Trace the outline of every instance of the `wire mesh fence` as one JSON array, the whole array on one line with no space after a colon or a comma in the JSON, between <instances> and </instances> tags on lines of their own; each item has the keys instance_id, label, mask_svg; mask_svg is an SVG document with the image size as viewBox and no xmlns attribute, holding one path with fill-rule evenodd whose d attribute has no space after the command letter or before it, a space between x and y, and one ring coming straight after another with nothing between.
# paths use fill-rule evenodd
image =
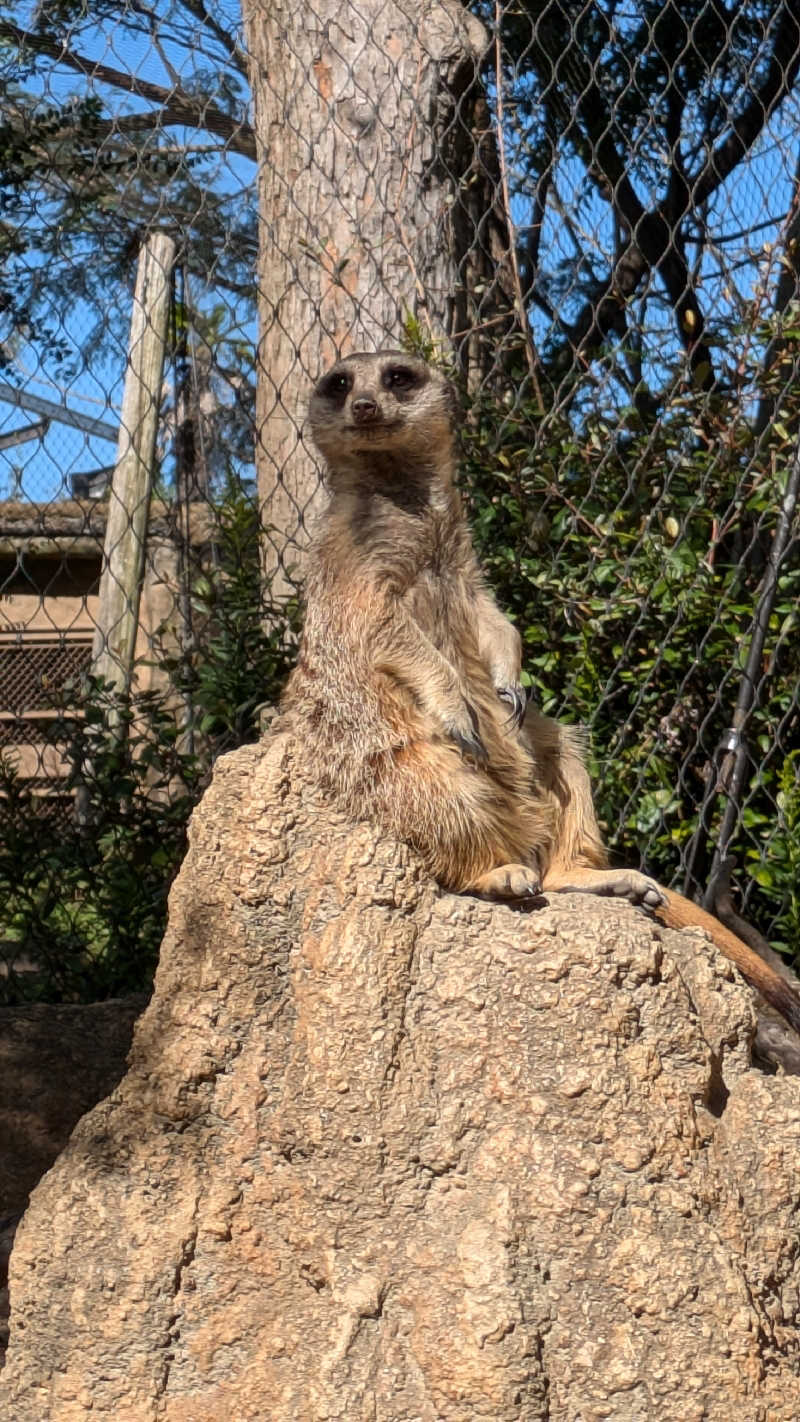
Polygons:
<instances>
[{"instance_id":1,"label":"wire mesh fence","mask_svg":"<svg viewBox=\"0 0 800 1422\"><path fill-rule=\"evenodd\" d=\"M462 398L463 485L482 559L499 598L521 627L532 691L545 710L591 728L598 806L614 853L713 905L725 901L732 861L740 913L791 955L800 944L800 680L798 517L800 410L800 7L793 3L510 3L409 7L380 0L315 1L296 13L255 0L207 8L200 2L63 4L0 8L0 57L5 77L0 294L0 994L103 995L141 984L153 961L189 812L218 753L256 735L294 655L305 551L325 490L304 430L307 390L326 365L349 350L406 345L447 368Z\"/></svg>"}]
</instances>

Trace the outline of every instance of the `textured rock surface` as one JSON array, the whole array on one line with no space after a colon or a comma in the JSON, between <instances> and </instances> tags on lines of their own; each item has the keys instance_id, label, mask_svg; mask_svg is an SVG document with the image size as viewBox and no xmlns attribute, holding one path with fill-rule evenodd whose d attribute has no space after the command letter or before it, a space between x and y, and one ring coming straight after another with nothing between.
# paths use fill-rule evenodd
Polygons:
<instances>
[{"instance_id":1,"label":"textured rock surface","mask_svg":"<svg viewBox=\"0 0 800 1422\"><path fill-rule=\"evenodd\" d=\"M301 758L283 737L225 758L193 823L192 848L175 888L154 998L136 1029L129 1073L115 1092L80 1123L62 1157L36 1190L11 1259L12 1334L0 1411L19 1422L112 1418L124 1422L247 1422L251 1419L422 1422L522 1419L795 1422L799 1409L800 1080L763 1076L748 1067L753 1021L749 995L703 938L665 932L628 905L563 896L534 914L438 893L406 849L344 825L303 786Z\"/></svg>"}]
</instances>

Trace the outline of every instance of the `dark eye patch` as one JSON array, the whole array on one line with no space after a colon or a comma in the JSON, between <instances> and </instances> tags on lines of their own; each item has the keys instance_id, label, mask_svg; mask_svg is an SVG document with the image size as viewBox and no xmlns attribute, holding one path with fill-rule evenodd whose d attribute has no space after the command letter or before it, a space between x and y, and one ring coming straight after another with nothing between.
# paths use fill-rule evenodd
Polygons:
<instances>
[{"instance_id":1,"label":"dark eye patch","mask_svg":"<svg viewBox=\"0 0 800 1422\"><path fill-rule=\"evenodd\" d=\"M409 389L419 383L419 375L412 369L403 365L389 366L382 374L382 385L386 390L400 391Z\"/></svg>"},{"instance_id":2,"label":"dark eye patch","mask_svg":"<svg viewBox=\"0 0 800 1422\"><path fill-rule=\"evenodd\" d=\"M320 393L325 397L335 400L343 401L352 386L352 377L342 372L334 372L323 378L318 388Z\"/></svg>"}]
</instances>

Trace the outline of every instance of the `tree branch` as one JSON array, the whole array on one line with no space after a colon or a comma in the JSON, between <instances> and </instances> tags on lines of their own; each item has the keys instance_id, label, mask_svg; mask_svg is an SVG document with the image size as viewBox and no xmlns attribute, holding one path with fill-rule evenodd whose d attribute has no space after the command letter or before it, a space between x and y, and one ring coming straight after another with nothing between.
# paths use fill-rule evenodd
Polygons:
<instances>
[{"instance_id":1,"label":"tree branch","mask_svg":"<svg viewBox=\"0 0 800 1422\"><path fill-rule=\"evenodd\" d=\"M764 80L695 180L688 180L683 171L678 150L672 145L672 170L664 203L646 212L636 194L615 141L615 123L594 72L574 44L564 49L568 37L547 31L552 77L546 87L549 98L562 70L572 89L572 115L579 118L589 142L583 160L600 172L605 196L622 218L631 234L631 245L597 293L584 307L572 329L574 349L586 352L624 323L624 306L650 268L659 274L675 312L677 326L697 383L708 390L714 382L711 352L703 337L705 325L680 240L680 225L693 206L699 206L740 162L794 82L800 69L800 0L784 0L775 31L771 54ZM677 108L673 102L669 121L674 130Z\"/></svg>"},{"instance_id":2,"label":"tree branch","mask_svg":"<svg viewBox=\"0 0 800 1422\"><path fill-rule=\"evenodd\" d=\"M197 20L204 25L226 51L240 73L247 77L248 71L248 64L246 55L237 42L222 25L215 20L201 0L179 0L180 5Z\"/></svg>"},{"instance_id":3,"label":"tree branch","mask_svg":"<svg viewBox=\"0 0 800 1422\"><path fill-rule=\"evenodd\" d=\"M612 272L603 282L597 284L595 290L585 303L577 319L569 329L569 342L575 352L588 358L590 352L602 344L613 331L622 336L626 326L625 308L649 271L649 264L636 243L630 242L621 254Z\"/></svg>"},{"instance_id":4,"label":"tree branch","mask_svg":"<svg viewBox=\"0 0 800 1422\"><path fill-rule=\"evenodd\" d=\"M694 207L705 201L730 174L748 151L779 104L793 86L800 69L800 0L785 0L781 7L766 75L759 89L755 91L743 111L733 123L729 132L716 147L693 184L690 200Z\"/></svg>"},{"instance_id":5,"label":"tree branch","mask_svg":"<svg viewBox=\"0 0 800 1422\"><path fill-rule=\"evenodd\" d=\"M542 234L546 211L548 195L552 178L552 165L551 162L538 177L535 188L531 223L527 226L523 253L526 281L526 298L530 295L536 283L539 269L539 258Z\"/></svg>"},{"instance_id":6,"label":"tree branch","mask_svg":"<svg viewBox=\"0 0 800 1422\"><path fill-rule=\"evenodd\" d=\"M199 21L217 41L243 76L248 77L247 56L227 29L215 20L201 0L178 0L178 2L194 19ZM129 0L129 5L132 12L149 21L152 26L157 26L161 18L153 7L142 3L141 0Z\"/></svg>"},{"instance_id":7,"label":"tree branch","mask_svg":"<svg viewBox=\"0 0 800 1422\"><path fill-rule=\"evenodd\" d=\"M89 78L127 92L146 101L160 106L162 124L201 128L224 139L228 149L256 160L255 133L245 120L231 117L208 100L191 95L180 89L169 90L103 64L67 49L63 43L25 31L6 21L0 21L0 38L13 41L37 54L44 55Z\"/></svg>"}]
</instances>

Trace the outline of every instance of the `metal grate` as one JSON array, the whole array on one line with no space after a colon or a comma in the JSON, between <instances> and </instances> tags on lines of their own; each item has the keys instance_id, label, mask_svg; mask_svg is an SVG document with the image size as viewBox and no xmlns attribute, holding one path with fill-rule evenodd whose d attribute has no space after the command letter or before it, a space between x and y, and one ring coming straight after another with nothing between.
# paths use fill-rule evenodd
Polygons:
<instances>
[{"instance_id":1,"label":"metal grate","mask_svg":"<svg viewBox=\"0 0 800 1422\"><path fill-rule=\"evenodd\" d=\"M24 717L33 712L52 711L55 695L61 692L67 682L85 675L91 669L91 641L69 641L65 639L49 643L37 642L19 646L0 646L0 716L5 717L9 712L16 717Z\"/></svg>"}]
</instances>

